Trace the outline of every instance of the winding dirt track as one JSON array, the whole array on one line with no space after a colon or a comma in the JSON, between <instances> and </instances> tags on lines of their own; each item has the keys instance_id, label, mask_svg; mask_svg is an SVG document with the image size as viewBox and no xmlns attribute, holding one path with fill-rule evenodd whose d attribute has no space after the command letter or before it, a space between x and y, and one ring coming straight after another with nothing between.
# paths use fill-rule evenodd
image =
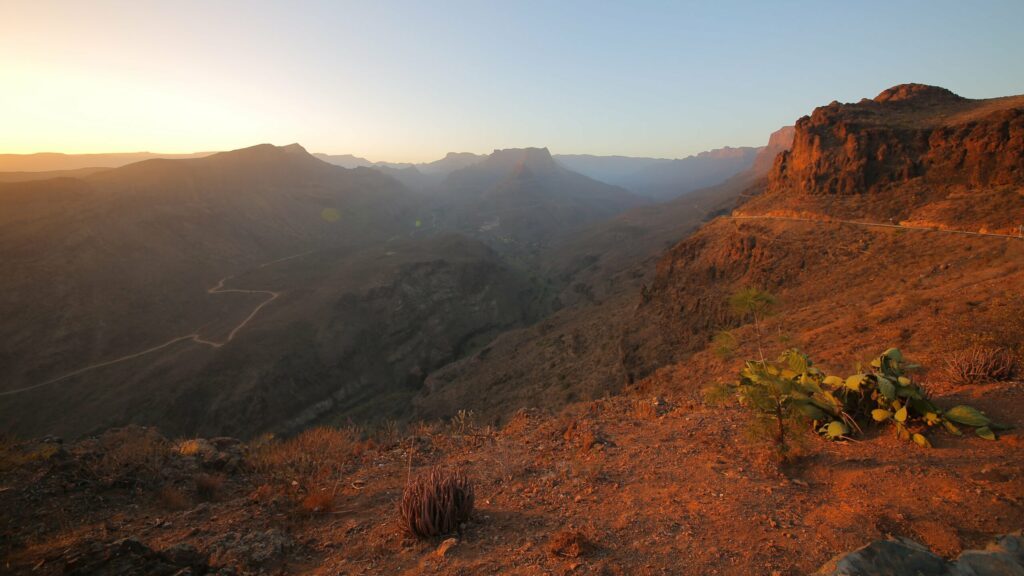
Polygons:
<instances>
[{"instance_id":1,"label":"winding dirt track","mask_svg":"<svg viewBox=\"0 0 1024 576\"><path fill-rule=\"evenodd\" d=\"M773 220L782 221L805 222L824 224L830 223L845 224L867 227L892 228L897 229L918 230L962 235L1004 238L1020 240L1024 240L1024 236L1007 234L989 233L935 228L920 226L909 226L897 224L891 224L848 220L826 219L774 216L723 216L723 218L734 220Z\"/></svg>"},{"instance_id":2,"label":"winding dirt track","mask_svg":"<svg viewBox=\"0 0 1024 576\"><path fill-rule=\"evenodd\" d=\"M0 396L8 396L33 390L59 382L86 372L134 359L169 347L179 342L191 340L196 343L216 348L220 348L233 340L238 333L265 307L280 296L280 292L265 290L259 290L224 288L224 284L234 276L225 276L215 285L207 290L207 294L226 294L230 293L251 294L263 294L268 297L261 302L237 325L233 328L225 339L221 341L206 340L197 332L173 338L165 342L142 351L87 366L62 375L44 382L25 387L0 392ZM264 268L274 264L301 257L309 254L313 251L308 251L261 264L256 268Z\"/></svg>"},{"instance_id":3,"label":"winding dirt track","mask_svg":"<svg viewBox=\"0 0 1024 576\"><path fill-rule=\"evenodd\" d=\"M0 392L1 397L25 392L56 383L89 371L134 359L160 350L186 340L215 348L219 348L232 341L237 334L267 305L279 297L280 293L273 291L224 288L224 283L233 277L228 276L223 278L213 287L206 291L210 294L240 293L245 294L264 294L268 297L255 307L246 318L233 329L223 341L204 340L198 332L174 338L148 349L103 362L87 366L41 383L21 388ZM802 222L821 224L844 224L867 227L902 229L985 237L1024 240L1022 236L1004 234L942 229L850 220L821 219L775 216L741 216L722 216L731 220L768 220ZM261 264L256 268L263 268L281 262L307 255L312 251L308 251Z\"/></svg>"}]
</instances>

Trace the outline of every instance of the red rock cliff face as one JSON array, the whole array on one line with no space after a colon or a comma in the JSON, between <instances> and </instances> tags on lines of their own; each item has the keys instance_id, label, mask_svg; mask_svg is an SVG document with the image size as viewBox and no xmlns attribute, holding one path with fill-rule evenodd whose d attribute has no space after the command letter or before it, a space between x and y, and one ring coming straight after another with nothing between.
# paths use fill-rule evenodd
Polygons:
<instances>
[{"instance_id":1,"label":"red rock cliff face","mask_svg":"<svg viewBox=\"0 0 1024 576\"><path fill-rule=\"evenodd\" d=\"M970 101L945 89L909 83L886 90L874 99L852 104L833 103L816 109L811 116L801 118L797 123L791 150L778 156L769 176L768 194L851 195L874 192L916 180L925 185L983 187L1024 183L1024 96Z\"/></svg>"}]
</instances>

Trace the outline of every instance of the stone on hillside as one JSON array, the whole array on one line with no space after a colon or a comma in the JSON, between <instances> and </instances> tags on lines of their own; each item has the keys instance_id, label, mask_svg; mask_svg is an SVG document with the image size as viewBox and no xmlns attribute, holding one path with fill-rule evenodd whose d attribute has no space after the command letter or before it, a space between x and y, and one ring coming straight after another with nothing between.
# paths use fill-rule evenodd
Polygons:
<instances>
[{"instance_id":1,"label":"stone on hillside","mask_svg":"<svg viewBox=\"0 0 1024 576\"><path fill-rule=\"evenodd\" d=\"M876 541L852 552L840 556L828 563L817 572L817 576L902 576L906 575L937 576L1024 576L1024 540L1019 532L998 538L995 543L983 550L964 551L955 562L950 562L936 555L919 543L906 538Z\"/></svg>"}]
</instances>

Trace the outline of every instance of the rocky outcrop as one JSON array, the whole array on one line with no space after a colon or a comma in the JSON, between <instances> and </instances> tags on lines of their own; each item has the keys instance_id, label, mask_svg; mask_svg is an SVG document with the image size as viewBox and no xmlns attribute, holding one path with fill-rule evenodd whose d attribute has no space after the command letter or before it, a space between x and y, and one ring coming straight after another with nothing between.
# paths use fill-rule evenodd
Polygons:
<instances>
[{"instance_id":1,"label":"rocky outcrop","mask_svg":"<svg viewBox=\"0 0 1024 576\"><path fill-rule=\"evenodd\" d=\"M139 540L128 537L109 543L96 540L86 541L64 551L60 559L63 563L63 573L72 576L111 576L129 574L144 574L158 576L167 576L213 574L226 576L236 574L235 570L227 569L219 570L208 565L209 557L189 544L178 544L161 551L154 550Z\"/></svg>"},{"instance_id":2,"label":"rocky outcrop","mask_svg":"<svg viewBox=\"0 0 1024 576\"><path fill-rule=\"evenodd\" d=\"M926 99L932 102L961 102L967 100L947 89L939 87L915 83L908 83L895 86L885 90L875 97L874 101L879 103Z\"/></svg>"},{"instance_id":3,"label":"rocky outcrop","mask_svg":"<svg viewBox=\"0 0 1024 576\"><path fill-rule=\"evenodd\" d=\"M865 99L855 104L831 103L798 120L791 150L778 156L769 176L768 194L849 195L877 192L918 179L928 186L964 185L970 187L1024 184L1024 96L977 101L962 98L945 89L917 84L907 84L888 89L872 100Z\"/></svg>"},{"instance_id":4,"label":"rocky outcrop","mask_svg":"<svg viewBox=\"0 0 1024 576\"><path fill-rule=\"evenodd\" d=\"M873 542L859 549L839 557L828 563L816 575L821 576L896 576L907 574L926 574L938 576L997 576L1024 575L1024 540L1019 533L1001 536L984 550L965 550L954 562L947 561L913 540L903 538Z\"/></svg>"}]
</instances>

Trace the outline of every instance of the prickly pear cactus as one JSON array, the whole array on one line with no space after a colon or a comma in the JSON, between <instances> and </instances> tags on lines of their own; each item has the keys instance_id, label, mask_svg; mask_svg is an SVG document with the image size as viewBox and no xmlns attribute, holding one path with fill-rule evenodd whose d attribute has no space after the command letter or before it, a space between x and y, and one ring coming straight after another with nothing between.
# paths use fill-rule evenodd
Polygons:
<instances>
[{"instance_id":1,"label":"prickly pear cactus","mask_svg":"<svg viewBox=\"0 0 1024 576\"><path fill-rule=\"evenodd\" d=\"M828 440L841 440L861 431L861 424L891 425L897 438L913 442L922 447L932 447L926 435L931 428L941 428L953 434L962 435L961 427L971 427L980 438L996 440L994 431L1002 428L977 409L963 404L944 410L933 403L922 388L913 382L910 372L919 366L906 361L898 349L890 348L871 362L871 371L843 377L823 374L807 356L795 349L785 350L776 362L749 361L742 370L735 390L741 404L763 413L795 414L811 420L815 429Z\"/></svg>"}]
</instances>

